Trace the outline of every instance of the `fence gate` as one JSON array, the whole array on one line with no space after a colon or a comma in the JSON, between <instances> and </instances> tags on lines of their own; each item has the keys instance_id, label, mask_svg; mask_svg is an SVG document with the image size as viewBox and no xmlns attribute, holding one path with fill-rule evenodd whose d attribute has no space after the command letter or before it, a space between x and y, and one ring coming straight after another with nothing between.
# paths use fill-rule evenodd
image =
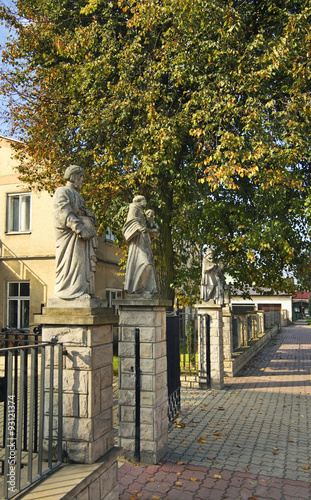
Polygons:
<instances>
[{"instance_id":1,"label":"fence gate","mask_svg":"<svg viewBox=\"0 0 311 500\"><path fill-rule=\"evenodd\" d=\"M168 393L168 414L169 422L173 422L180 411L180 360L179 337L179 316L167 316L166 321L166 335L167 357L167 371Z\"/></svg>"},{"instance_id":2,"label":"fence gate","mask_svg":"<svg viewBox=\"0 0 311 500\"><path fill-rule=\"evenodd\" d=\"M200 388L204 389L210 387L210 318L208 314L198 315L197 311L191 310L187 312L184 310L179 312L180 322L180 330L179 334L180 338L181 374L181 386L187 388Z\"/></svg>"}]
</instances>

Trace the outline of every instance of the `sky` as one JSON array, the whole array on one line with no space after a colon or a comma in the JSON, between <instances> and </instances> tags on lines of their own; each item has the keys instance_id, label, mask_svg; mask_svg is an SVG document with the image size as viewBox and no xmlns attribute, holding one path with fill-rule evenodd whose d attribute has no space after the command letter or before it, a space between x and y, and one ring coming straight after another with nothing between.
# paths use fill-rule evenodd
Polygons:
<instances>
[{"instance_id":1,"label":"sky","mask_svg":"<svg viewBox=\"0 0 311 500\"><path fill-rule=\"evenodd\" d=\"M8 137L10 133L10 132L9 128L7 124L5 124L3 117L3 113L5 109L7 104L7 100L4 96L0 94L0 135ZM0 25L0 44L1 50L4 45L5 45L7 38L9 34L9 30L7 29L3 23L1 24ZM8 6L13 5L11 4L13 3L8 0L1 0L0 5L4 5ZM5 69L4 68L3 64L0 58L0 63L1 69Z\"/></svg>"}]
</instances>

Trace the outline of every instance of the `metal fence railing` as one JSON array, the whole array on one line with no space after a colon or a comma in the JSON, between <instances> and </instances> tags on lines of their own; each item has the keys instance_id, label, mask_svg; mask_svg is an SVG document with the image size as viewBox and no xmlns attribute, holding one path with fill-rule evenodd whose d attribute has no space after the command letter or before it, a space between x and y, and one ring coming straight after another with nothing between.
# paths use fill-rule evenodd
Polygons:
<instances>
[{"instance_id":1,"label":"metal fence railing","mask_svg":"<svg viewBox=\"0 0 311 500\"><path fill-rule=\"evenodd\" d=\"M54 363L56 356L61 361L64 347L56 341L49 343L41 343L36 339L31 346L28 337L22 339L21 332L15 332L18 341L14 337L12 342L12 333L4 332L6 336L2 339L6 345L12 346L0 348L0 424L2 432L2 438L0 444L0 487L3 492L3 499L10 499L61 464L62 460L62 362ZM53 442L57 438L57 457L53 453Z\"/></svg>"},{"instance_id":2,"label":"metal fence railing","mask_svg":"<svg viewBox=\"0 0 311 500\"><path fill-rule=\"evenodd\" d=\"M198 376L199 368L198 345L199 341L198 332L198 319L196 311L190 310L189 312L179 311L178 317L179 319L179 331L180 353L180 369L182 374Z\"/></svg>"},{"instance_id":3,"label":"metal fence railing","mask_svg":"<svg viewBox=\"0 0 311 500\"><path fill-rule=\"evenodd\" d=\"M179 334L179 315L169 315L166 319L166 339L167 361L167 375L168 397L168 418L170 423L172 423L180 412L181 402L181 396L180 389L181 385L180 380L180 357Z\"/></svg>"}]
</instances>

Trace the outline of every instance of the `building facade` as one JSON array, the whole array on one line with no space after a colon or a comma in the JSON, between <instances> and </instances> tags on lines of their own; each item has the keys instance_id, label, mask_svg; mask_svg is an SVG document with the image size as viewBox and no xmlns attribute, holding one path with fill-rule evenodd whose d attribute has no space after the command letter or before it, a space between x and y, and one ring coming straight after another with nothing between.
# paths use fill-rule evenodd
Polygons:
<instances>
[{"instance_id":1,"label":"building facade","mask_svg":"<svg viewBox=\"0 0 311 500\"><path fill-rule=\"evenodd\" d=\"M297 292L297 294L292 296L293 308L293 318L294 320L304 318L302 317L309 316L309 291L305 291L303 292Z\"/></svg>"},{"instance_id":2,"label":"building facade","mask_svg":"<svg viewBox=\"0 0 311 500\"><path fill-rule=\"evenodd\" d=\"M49 193L31 191L18 179L17 164L13 157L12 145L15 141L0 136L0 328L9 327L13 329L31 329L35 323L34 314L40 312L42 304L46 305L48 299L53 297L55 281L55 246L53 216L53 199ZM109 233L99 238L95 283L96 291L96 296L108 299L110 305L113 298L122 298L123 290L123 277L119 275L119 261L121 254L113 243L113 236Z\"/></svg>"},{"instance_id":3,"label":"building facade","mask_svg":"<svg viewBox=\"0 0 311 500\"><path fill-rule=\"evenodd\" d=\"M274 310L282 312L282 325L287 324L287 321L292 322L292 295L285 293L280 293L272 295L261 295L252 289L249 291L250 295L250 299L245 299L240 295L236 295L231 297L231 304L233 312L235 312L235 310L240 311L244 308L245 310L253 308L257 310L271 311Z\"/></svg>"}]
</instances>

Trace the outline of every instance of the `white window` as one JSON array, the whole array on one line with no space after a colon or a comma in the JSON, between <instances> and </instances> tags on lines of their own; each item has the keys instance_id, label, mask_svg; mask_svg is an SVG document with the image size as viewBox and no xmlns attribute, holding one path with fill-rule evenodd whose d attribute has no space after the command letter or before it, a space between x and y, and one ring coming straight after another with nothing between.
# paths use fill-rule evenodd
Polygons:
<instances>
[{"instance_id":1,"label":"white window","mask_svg":"<svg viewBox=\"0 0 311 500\"><path fill-rule=\"evenodd\" d=\"M116 308L116 307L112 305L112 300L118 299L122 299L122 290L114 290L110 289L112 290L106 290L106 294L107 304L108 307L114 307L115 310Z\"/></svg>"},{"instance_id":2,"label":"white window","mask_svg":"<svg viewBox=\"0 0 311 500\"><path fill-rule=\"evenodd\" d=\"M30 282L9 282L7 285L7 327L14 329L25 329L29 328L30 306Z\"/></svg>"},{"instance_id":3,"label":"white window","mask_svg":"<svg viewBox=\"0 0 311 500\"><path fill-rule=\"evenodd\" d=\"M107 242L114 242L115 238L115 237L112 232L110 228L108 227L106 230L106 236L105 238Z\"/></svg>"},{"instance_id":4,"label":"white window","mask_svg":"<svg viewBox=\"0 0 311 500\"><path fill-rule=\"evenodd\" d=\"M18 194L9 194L7 200L7 233L21 233L30 232L31 226L31 193L20 193Z\"/></svg>"}]
</instances>

